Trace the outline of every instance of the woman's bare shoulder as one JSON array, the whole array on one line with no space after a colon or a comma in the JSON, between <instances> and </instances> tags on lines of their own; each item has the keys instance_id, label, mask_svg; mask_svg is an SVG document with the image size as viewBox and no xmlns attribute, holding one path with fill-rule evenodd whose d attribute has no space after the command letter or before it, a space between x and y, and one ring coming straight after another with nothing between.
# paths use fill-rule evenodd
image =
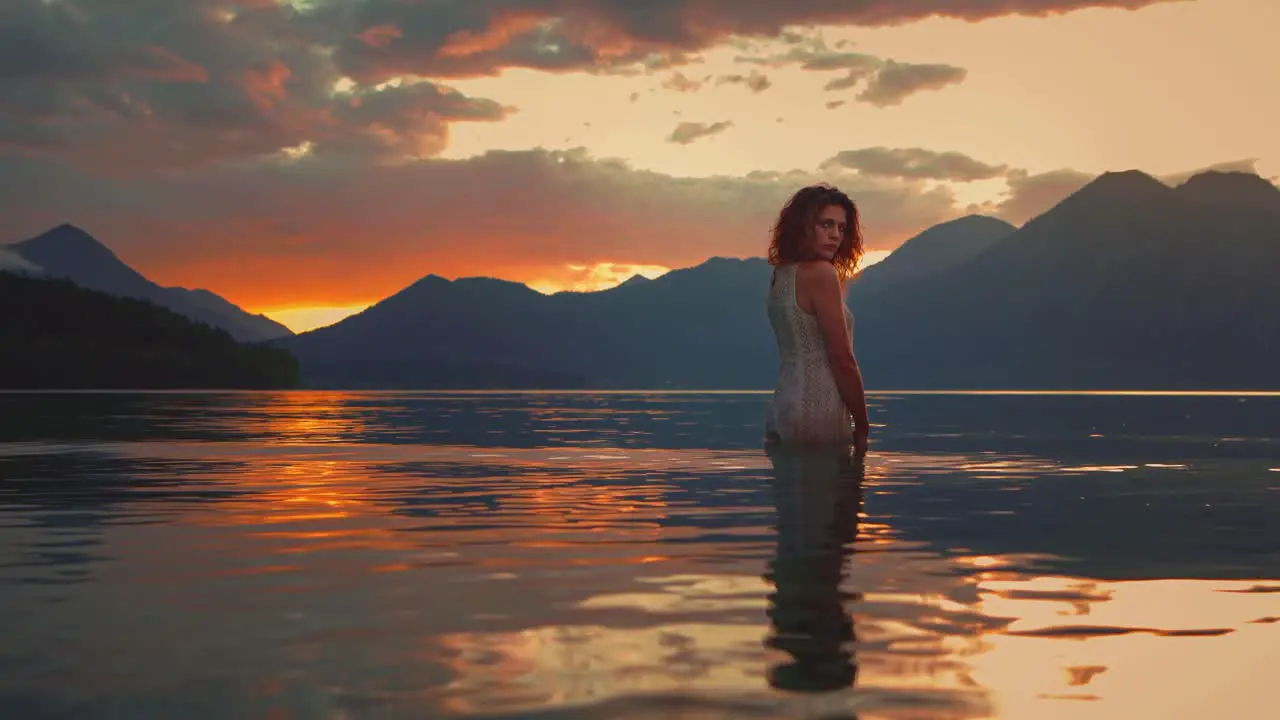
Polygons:
<instances>
[{"instance_id":1,"label":"woman's bare shoulder","mask_svg":"<svg viewBox=\"0 0 1280 720\"><path fill-rule=\"evenodd\" d=\"M797 263L797 276L807 283L811 282L821 284L832 282L838 283L838 275L833 264L823 260L805 260Z\"/></svg>"}]
</instances>

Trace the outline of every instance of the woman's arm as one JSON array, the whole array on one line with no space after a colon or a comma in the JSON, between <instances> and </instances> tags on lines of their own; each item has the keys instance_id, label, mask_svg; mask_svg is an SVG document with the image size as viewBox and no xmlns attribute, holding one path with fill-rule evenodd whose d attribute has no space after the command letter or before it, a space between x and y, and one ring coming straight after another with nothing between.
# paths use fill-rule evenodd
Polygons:
<instances>
[{"instance_id":1,"label":"woman's arm","mask_svg":"<svg viewBox=\"0 0 1280 720\"><path fill-rule=\"evenodd\" d=\"M817 322L823 337L828 359L839 393L854 420L856 434L865 439L869 433L868 416L863 379L852 346L852 340L845 310L842 287L833 265L826 262L804 263L804 280Z\"/></svg>"}]
</instances>

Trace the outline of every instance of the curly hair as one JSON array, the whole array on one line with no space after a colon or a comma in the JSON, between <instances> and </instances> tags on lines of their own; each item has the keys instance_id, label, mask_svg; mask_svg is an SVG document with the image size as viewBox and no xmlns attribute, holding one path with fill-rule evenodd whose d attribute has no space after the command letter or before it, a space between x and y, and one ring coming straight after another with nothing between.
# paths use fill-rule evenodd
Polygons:
<instances>
[{"instance_id":1,"label":"curly hair","mask_svg":"<svg viewBox=\"0 0 1280 720\"><path fill-rule=\"evenodd\" d=\"M848 220L843 239L832 261L841 280L845 281L854 276L864 252L859 213L855 203L843 192L833 186L823 183L802 188L789 199L782 209L774 226L768 254L769 263L774 266L809 259L805 250L816 225L818 216L825 207L838 206L844 208Z\"/></svg>"}]
</instances>

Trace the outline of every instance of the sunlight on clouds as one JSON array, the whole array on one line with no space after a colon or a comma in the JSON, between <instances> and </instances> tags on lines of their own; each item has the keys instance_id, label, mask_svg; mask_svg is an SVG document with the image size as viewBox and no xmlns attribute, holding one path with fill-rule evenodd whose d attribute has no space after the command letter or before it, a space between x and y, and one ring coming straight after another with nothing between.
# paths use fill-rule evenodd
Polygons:
<instances>
[{"instance_id":1,"label":"sunlight on clouds","mask_svg":"<svg viewBox=\"0 0 1280 720\"><path fill-rule=\"evenodd\" d=\"M991 211L987 208L992 202L997 202L1009 193L1009 183L1003 175L991 179L946 183L947 187L955 194L957 206L961 207L972 206L975 211L986 213Z\"/></svg>"},{"instance_id":2,"label":"sunlight on clouds","mask_svg":"<svg viewBox=\"0 0 1280 720\"><path fill-rule=\"evenodd\" d=\"M524 284L543 294L552 294L565 291L586 292L600 291L614 287L637 275L653 280L669 272L670 268L654 265L616 264L609 261L592 265L571 264L564 267L564 273L557 277L539 277Z\"/></svg>"},{"instance_id":3,"label":"sunlight on clouds","mask_svg":"<svg viewBox=\"0 0 1280 720\"><path fill-rule=\"evenodd\" d=\"M1235 157L1259 157L1263 174L1275 174L1277 139L1265 126L1277 105L1249 89L1269 86L1266 66L1254 57L1277 10L1257 0L1220 0L1214 3L1166 3L1135 11L1112 9L1083 10L1054 18L1009 17L979 22L939 19L880 28L793 28L832 50L915 64L942 64L967 69L965 81L939 90L917 92L897 106L879 107L857 99L867 79L853 87L829 90L830 83L848 74L843 69L807 70L784 59L798 46L781 40L733 41L698 53L700 62L677 69L697 92L673 91L674 72L666 70L626 77L513 70L498 76L456 80L460 91L520 107L521 113L500 123L471 123L454 126L446 158L466 158L491 149L584 147L595 156L624 158L637 168L691 178L813 168L841 150L878 146L957 151L987 163L1004 163L1036 173L1072 168L1092 173L1135 168L1167 173ZM729 121L735 125L709 142L680 145L663 141L682 122L711 123ZM961 206L998 202L1006 189L999 183L952 183ZM772 82L762 93L714 79L756 70ZM1188 106L1186 87L1200 87L1207 95ZM1178 52L1188 46L1202 47L1203 54ZM574 107L575 121L567 122L564 108ZM745 56L762 60L764 64L740 62Z\"/></svg>"},{"instance_id":4,"label":"sunlight on clouds","mask_svg":"<svg viewBox=\"0 0 1280 720\"><path fill-rule=\"evenodd\" d=\"M894 251L890 250L868 250L865 253L859 266L860 270L880 262L889 256Z\"/></svg>"},{"instance_id":5,"label":"sunlight on clouds","mask_svg":"<svg viewBox=\"0 0 1280 720\"><path fill-rule=\"evenodd\" d=\"M543 294L549 295L559 292L593 292L605 290L615 287L637 275L650 279L655 279L669 272L671 268L655 265L624 264L607 262L592 265L570 264L563 267L563 274L556 276L542 275L524 283L530 288ZM865 254L860 267L865 268L880 262L892 252L891 250L869 250Z\"/></svg>"},{"instance_id":6,"label":"sunlight on clouds","mask_svg":"<svg viewBox=\"0 0 1280 720\"><path fill-rule=\"evenodd\" d=\"M308 140L294 146L281 148L280 152L287 158L291 160L296 160L311 154L314 148L314 142Z\"/></svg>"}]
</instances>

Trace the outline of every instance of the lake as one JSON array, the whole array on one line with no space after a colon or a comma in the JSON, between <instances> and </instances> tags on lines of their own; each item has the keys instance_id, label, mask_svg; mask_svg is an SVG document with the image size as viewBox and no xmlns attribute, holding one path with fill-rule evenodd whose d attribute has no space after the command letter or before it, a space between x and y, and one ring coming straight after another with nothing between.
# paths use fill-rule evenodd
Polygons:
<instances>
[{"instance_id":1,"label":"lake","mask_svg":"<svg viewBox=\"0 0 1280 720\"><path fill-rule=\"evenodd\" d=\"M1004 394L877 394L870 401L875 430L868 458L766 453L760 441L764 393L5 393L0 406L0 718L884 718L1274 718L1280 662L1280 395Z\"/></svg>"}]
</instances>

